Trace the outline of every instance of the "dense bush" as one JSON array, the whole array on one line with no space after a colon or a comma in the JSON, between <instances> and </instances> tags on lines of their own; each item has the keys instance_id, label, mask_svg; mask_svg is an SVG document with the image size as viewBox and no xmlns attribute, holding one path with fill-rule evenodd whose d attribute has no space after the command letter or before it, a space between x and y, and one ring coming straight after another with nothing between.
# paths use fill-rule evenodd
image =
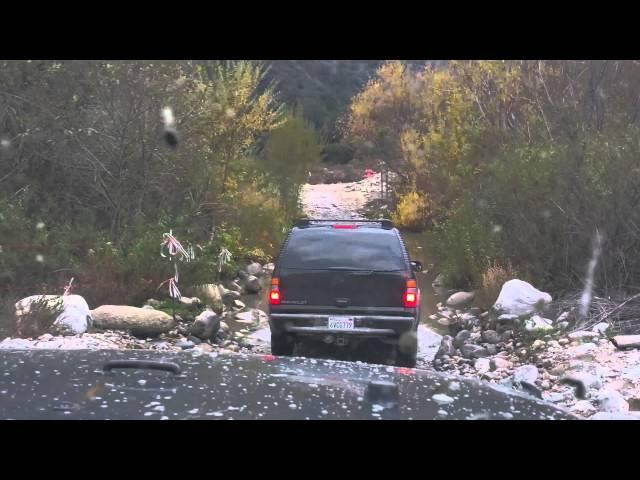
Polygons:
<instances>
[{"instance_id":1,"label":"dense bush","mask_svg":"<svg viewBox=\"0 0 640 480\"><path fill-rule=\"evenodd\" d=\"M386 64L351 104L348 128L350 140L359 147L356 155L365 159L382 159L398 176L396 218L414 217L413 203L405 201L416 191L427 199L429 207L423 211L423 224L429 226L438 265L460 283L480 288L484 272L494 261L503 266L510 261L519 274L541 288L558 291L582 286L596 233L605 238L595 275L595 286L604 293L623 290L640 281L639 213L637 206L640 199L640 103L640 63L633 61L454 61L445 69L426 68L417 72L396 61Z\"/></svg>"},{"instance_id":2,"label":"dense bush","mask_svg":"<svg viewBox=\"0 0 640 480\"><path fill-rule=\"evenodd\" d=\"M180 265L179 287L214 282L218 276L218 255L223 247L230 251L233 259L221 269L222 278L234 278L240 265L252 261L267 262L274 254L291 217L298 214L298 193L310 166L321 157L314 130L300 118L286 114L259 61L0 61L0 129L3 133L0 157L0 291L9 306L19 298L37 293L60 294L70 278L74 277L74 292L84 296L92 308L105 303L139 305L149 297L166 295L167 289L157 287L174 273L171 263L159 256L162 234L171 230L186 247L192 247L196 258ZM163 143L161 113L170 105L174 120L180 142L175 150Z\"/></svg>"}]
</instances>

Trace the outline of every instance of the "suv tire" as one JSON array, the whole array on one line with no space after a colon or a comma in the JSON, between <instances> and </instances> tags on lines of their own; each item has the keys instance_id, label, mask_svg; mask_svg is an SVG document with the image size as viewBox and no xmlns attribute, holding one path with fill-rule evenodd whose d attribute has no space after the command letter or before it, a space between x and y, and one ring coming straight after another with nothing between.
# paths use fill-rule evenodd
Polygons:
<instances>
[{"instance_id":1,"label":"suv tire","mask_svg":"<svg viewBox=\"0 0 640 480\"><path fill-rule=\"evenodd\" d=\"M417 351L418 347L417 336L414 331L411 334L404 336L398 340L395 348L396 358L396 366L400 367L415 368L417 359Z\"/></svg>"},{"instance_id":2,"label":"suv tire","mask_svg":"<svg viewBox=\"0 0 640 480\"><path fill-rule=\"evenodd\" d=\"M284 356L290 356L293 354L295 343L291 337L291 336L285 333L278 334L271 332L271 352L273 355Z\"/></svg>"}]
</instances>

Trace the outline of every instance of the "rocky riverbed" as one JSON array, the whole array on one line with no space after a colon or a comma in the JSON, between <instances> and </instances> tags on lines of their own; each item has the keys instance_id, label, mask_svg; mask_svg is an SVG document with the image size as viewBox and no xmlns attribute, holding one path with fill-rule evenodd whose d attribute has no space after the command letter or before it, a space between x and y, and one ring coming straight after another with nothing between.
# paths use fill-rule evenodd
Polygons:
<instances>
[{"instance_id":1,"label":"rocky riverbed","mask_svg":"<svg viewBox=\"0 0 640 480\"><path fill-rule=\"evenodd\" d=\"M444 336L433 364L435 369L524 391L563 407L580 416L596 419L640 419L640 349L621 350L613 343L622 337L610 337L608 323L601 323L587 330L580 330L566 320L572 312L564 312L553 319L543 317L545 304L544 292L540 292L524 282L514 280L504 284L501 296L510 297L511 302L501 304L499 299L490 311L456 305L458 301L473 299L472 293L466 292L452 295L445 304L439 304L437 313L432 316L432 320L449 328L449 335ZM512 300L531 299L518 304ZM537 312L536 303L543 308Z\"/></svg>"}]
</instances>

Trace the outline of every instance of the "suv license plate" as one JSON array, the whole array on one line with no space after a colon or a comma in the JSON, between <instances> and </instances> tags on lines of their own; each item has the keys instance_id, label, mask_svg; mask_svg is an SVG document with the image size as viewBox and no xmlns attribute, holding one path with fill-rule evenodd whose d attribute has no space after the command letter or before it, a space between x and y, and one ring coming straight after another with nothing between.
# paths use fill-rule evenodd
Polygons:
<instances>
[{"instance_id":1,"label":"suv license plate","mask_svg":"<svg viewBox=\"0 0 640 480\"><path fill-rule=\"evenodd\" d=\"M350 330L354 329L354 319L347 317L332 317L330 316L328 320L328 329L345 330Z\"/></svg>"}]
</instances>

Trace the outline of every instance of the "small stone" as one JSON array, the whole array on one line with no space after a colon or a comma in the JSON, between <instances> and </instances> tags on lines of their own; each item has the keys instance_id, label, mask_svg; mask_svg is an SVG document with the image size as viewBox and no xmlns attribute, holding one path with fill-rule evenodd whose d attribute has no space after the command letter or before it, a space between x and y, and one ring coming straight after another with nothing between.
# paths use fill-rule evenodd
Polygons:
<instances>
[{"instance_id":1,"label":"small stone","mask_svg":"<svg viewBox=\"0 0 640 480\"><path fill-rule=\"evenodd\" d=\"M499 316L498 316L497 320L500 322L514 322L518 320L519 316L515 314L503 314Z\"/></svg>"},{"instance_id":2,"label":"small stone","mask_svg":"<svg viewBox=\"0 0 640 480\"><path fill-rule=\"evenodd\" d=\"M562 338L558 340L559 345L564 346L568 345L570 342L570 340L566 338Z\"/></svg>"},{"instance_id":3,"label":"small stone","mask_svg":"<svg viewBox=\"0 0 640 480\"><path fill-rule=\"evenodd\" d=\"M244 303L239 300L234 300L233 304L234 308L239 309L243 309L247 306Z\"/></svg>"},{"instance_id":4,"label":"small stone","mask_svg":"<svg viewBox=\"0 0 640 480\"><path fill-rule=\"evenodd\" d=\"M513 339L513 330L505 330L500 337L501 338L503 342L509 341L512 337Z\"/></svg>"},{"instance_id":5,"label":"small stone","mask_svg":"<svg viewBox=\"0 0 640 480\"><path fill-rule=\"evenodd\" d=\"M180 348L184 350L193 348L195 344L191 341L184 339L179 339L181 340L177 341L175 345Z\"/></svg>"},{"instance_id":6,"label":"small stone","mask_svg":"<svg viewBox=\"0 0 640 480\"><path fill-rule=\"evenodd\" d=\"M254 294L259 293L262 288L262 286L259 280L256 276L251 275L246 278L244 288L245 292L250 294Z\"/></svg>"},{"instance_id":7,"label":"small stone","mask_svg":"<svg viewBox=\"0 0 640 480\"><path fill-rule=\"evenodd\" d=\"M549 390L551 387L551 383L547 380L543 380L541 383L541 388L544 390Z\"/></svg>"},{"instance_id":8,"label":"small stone","mask_svg":"<svg viewBox=\"0 0 640 480\"><path fill-rule=\"evenodd\" d=\"M487 330L481 333L481 335L484 341L491 344L495 344L499 343L501 338L495 330Z\"/></svg>"},{"instance_id":9,"label":"small stone","mask_svg":"<svg viewBox=\"0 0 640 480\"><path fill-rule=\"evenodd\" d=\"M490 369L490 360L487 358L479 358L474 362L474 367L477 371L481 373L485 373L489 371Z\"/></svg>"},{"instance_id":10,"label":"small stone","mask_svg":"<svg viewBox=\"0 0 640 480\"><path fill-rule=\"evenodd\" d=\"M591 357L593 352L598 348L594 343L585 343L578 346L573 350L573 355L575 358L586 357Z\"/></svg>"},{"instance_id":11,"label":"small stone","mask_svg":"<svg viewBox=\"0 0 640 480\"><path fill-rule=\"evenodd\" d=\"M538 377L538 368L534 365L524 365L515 369L513 376L513 381L517 383L526 382L532 384L534 384Z\"/></svg>"},{"instance_id":12,"label":"small stone","mask_svg":"<svg viewBox=\"0 0 640 480\"><path fill-rule=\"evenodd\" d=\"M582 400L575 403L570 409L572 412L577 413L584 415L591 415L597 411L595 407L587 400Z\"/></svg>"},{"instance_id":13,"label":"small stone","mask_svg":"<svg viewBox=\"0 0 640 480\"><path fill-rule=\"evenodd\" d=\"M508 369L512 368L513 364L509 361L503 358L499 357L495 357L491 359L490 364L490 368L493 370L504 369Z\"/></svg>"},{"instance_id":14,"label":"small stone","mask_svg":"<svg viewBox=\"0 0 640 480\"><path fill-rule=\"evenodd\" d=\"M484 344L483 346L486 348L489 355L495 355L497 352L497 346L493 344Z\"/></svg>"},{"instance_id":15,"label":"small stone","mask_svg":"<svg viewBox=\"0 0 640 480\"><path fill-rule=\"evenodd\" d=\"M469 358L478 358L485 357L489 355L487 350L481 346L470 344L464 344L460 349L464 357Z\"/></svg>"},{"instance_id":16,"label":"small stone","mask_svg":"<svg viewBox=\"0 0 640 480\"><path fill-rule=\"evenodd\" d=\"M246 272L251 276L259 276L263 273L263 269L261 264L257 262L254 262L246 267Z\"/></svg>"},{"instance_id":17,"label":"small stone","mask_svg":"<svg viewBox=\"0 0 640 480\"><path fill-rule=\"evenodd\" d=\"M565 321L561 321L556 324L557 328L561 331L565 331L569 326L569 323Z\"/></svg>"},{"instance_id":18,"label":"small stone","mask_svg":"<svg viewBox=\"0 0 640 480\"><path fill-rule=\"evenodd\" d=\"M535 340L531 346L532 349L535 350L543 348L545 346L545 342L541 340L537 339L539 340Z\"/></svg>"},{"instance_id":19,"label":"small stone","mask_svg":"<svg viewBox=\"0 0 640 480\"><path fill-rule=\"evenodd\" d=\"M593 332L597 332L599 334L603 334L607 331L610 326L608 323L604 322L599 322L601 323L596 324L592 329Z\"/></svg>"},{"instance_id":20,"label":"small stone","mask_svg":"<svg viewBox=\"0 0 640 480\"><path fill-rule=\"evenodd\" d=\"M214 351L214 347L206 343L202 343L194 347L204 352L205 353L210 353Z\"/></svg>"},{"instance_id":21,"label":"small stone","mask_svg":"<svg viewBox=\"0 0 640 480\"><path fill-rule=\"evenodd\" d=\"M523 348L517 351L517 355L521 358L523 358L527 356L528 355L528 351L525 349Z\"/></svg>"},{"instance_id":22,"label":"small stone","mask_svg":"<svg viewBox=\"0 0 640 480\"><path fill-rule=\"evenodd\" d=\"M472 333L468 330L461 330L461 331L457 333L453 342L454 346L458 348L462 346L469 339Z\"/></svg>"},{"instance_id":23,"label":"small stone","mask_svg":"<svg viewBox=\"0 0 640 480\"><path fill-rule=\"evenodd\" d=\"M449 356L455 354L455 348L453 343L453 339L450 335L446 335L442 338L438 354L438 355L443 356Z\"/></svg>"},{"instance_id":24,"label":"small stone","mask_svg":"<svg viewBox=\"0 0 640 480\"><path fill-rule=\"evenodd\" d=\"M580 339L591 339L599 336L599 332L585 331L577 331L568 334L569 339L573 340Z\"/></svg>"},{"instance_id":25,"label":"small stone","mask_svg":"<svg viewBox=\"0 0 640 480\"><path fill-rule=\"evenodd\" d=\"M474 298L474 292L457 292L452 295L447 299L446 304L449 306L458 307L466 305L470 303Z\"/></svg>"}]
</instances>

